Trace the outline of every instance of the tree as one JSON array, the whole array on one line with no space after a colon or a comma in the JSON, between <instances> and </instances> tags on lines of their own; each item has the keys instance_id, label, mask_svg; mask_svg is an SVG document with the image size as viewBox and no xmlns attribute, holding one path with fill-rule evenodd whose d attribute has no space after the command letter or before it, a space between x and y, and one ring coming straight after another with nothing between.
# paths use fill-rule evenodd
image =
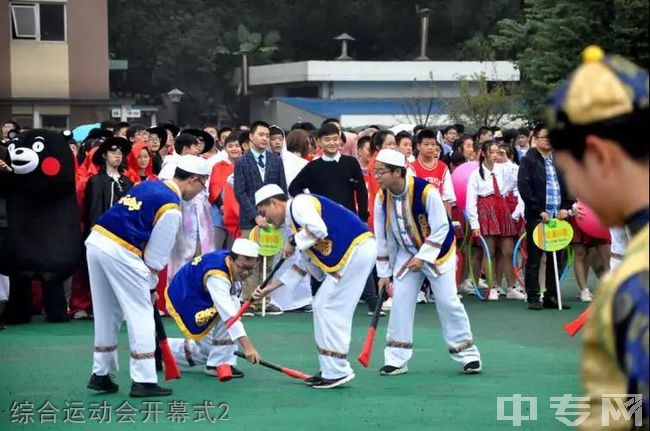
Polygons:
<instances>
[{"instance_id":1,"label":"tree","mask_svg":"<svg viewBox=\"0 0 650 431\"><path fill-rule=\"evenodd\" d=\"M497 57L515 59L521 72L522 107L524 115L529 121L541 118L548 93L559 85L579 63L581 51L589 44L599 44L610 52L618 52L647 67L648 57L648 2L640 0L525 0L524 16L522 20L506 19L499 22L497 32L489 38Z\"/></svg>"},{"instance_id":2,"label":"tree","mask_svg":"<svg viewBox=\"0 0 650 431\"><path fill-rule=\"evenodd\" d=\"M455 99L446 102L450 117L456 122L475 127L488 126L498 126L509 115L513 114L516 108L516 100L513 87L505 84L489 82L485 74L474 75L468 79L462 76L458 82L460 96Z\"/></svg>"}]
</instances>

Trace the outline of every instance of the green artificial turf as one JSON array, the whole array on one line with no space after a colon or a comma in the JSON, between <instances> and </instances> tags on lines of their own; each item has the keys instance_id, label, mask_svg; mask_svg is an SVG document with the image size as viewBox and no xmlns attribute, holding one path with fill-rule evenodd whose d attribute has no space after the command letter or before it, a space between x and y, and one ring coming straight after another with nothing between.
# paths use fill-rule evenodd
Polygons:
<instances>
[{"instance_id":1,"label":"green artificial turf","mask_svg":"<svg viewBox=\"0 0 650 431\"><path fill-rule=\"evenodd\" d=\"M497 421L497 397L515 394L538 397L538 420L524 423L522 430L554 430L567 428L554 418L554 411L549 406L549 397L566 394L581 395L579 375L580 337L571 338L563 331L562 324L575 318L587 306L575 301L575 285L571 280L565 288L565 300L574 307L568 311L547 310L530 312L522 302L504 300L486 303L469 296L463 300L469 315L476 342L481 352L484 372L479 375L462 375L460 365L451 360L443 341L435 308L431 303L418 305L415 319L414 354L407 375L380 377L377 371L382 364L382 350L387 318L381 319L370 367L365 370L354 360L356 379L346 386L332 390L315 390L280 373L240 361L240 368L246 372L246 378L223 383L203 374L200 368L184 370L181 380L160 383L175 390L171 397L160 399L157 425L153 416L144 424L144 400L129 398L128 347L125 324L120 337L120 370L115 377L121 389L115 394L95 394L85 388L92 367L93 321L76 321L65 324L46 324L39 316L30 324L9 327L0 333L0 429L59 430L76 428L82 430L141 429L172 430L176 429L297 430L354 430L405 429L475 430L512 429L512 422ZM247 318L245 322L250 337L263 358L311 374L319 369L313 337L311 315L286 313L282 316ZM350 357L357 358L369 321L366 305L360 305L355 316ZM12 405L25 401L27 410L33 405L33 423L24 424L12 423ZM195 422L197 409L206 400L216 406L209 410L214 419L225 413L224 420ZM57 409L56 424L40 423L43 418L37 411L47 400ZM112 415L108 423L99 423L97 405L105 401ZM180 332L171 319L164 319L169 337L180 336ZM131 407L138 410L133 423L117 423L133 418L127 414ZM173 409L180 414L167 416ZM91 421L91 402L95 411Z\"/></svg>"}]
</instances>

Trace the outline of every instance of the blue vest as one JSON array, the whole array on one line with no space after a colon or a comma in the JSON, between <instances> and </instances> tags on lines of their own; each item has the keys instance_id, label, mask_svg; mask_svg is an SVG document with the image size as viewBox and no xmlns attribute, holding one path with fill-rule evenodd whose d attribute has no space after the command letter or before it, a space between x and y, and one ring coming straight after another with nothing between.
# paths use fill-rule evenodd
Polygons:
<instances>
[{"instance_id":1,"label":"blue vest","mask_svg":"<svg viewBox=\"0 0 650 431\"><path fill-rule=\"evenodd\" d=\"M176 273L165 293L168 310L185 336L193 340L197 340L203 338L219 320L219 315L212 299L207 289L207 279L211 276L217 276L233 284L234 272L228 250L220 250L197 257L192 261L186 264Z\"/></svg>"},{"instance_id":2,"label":"blue vest","mask_svg":"<svg viewBox=\"0 0 650 431\"><path fill-rule=\"evenodd\" d=\"M332 273L338 271L343 267L358 244L366 238L372 237L372 233L356 214L339 204L320 195L312 194L308 195L315 200L317 209L327 228L329 236L320 240L313 246L305 251L310 257L313 263L327 273ZM294 233L303 228L296 221L291 212L292 228Z\"/></svg>"},{"instance_id":3,"label":"blue vest","mask_svg":"<svg viewBox=\"0 0 650 431\"><path fill-rule=\"evenodd\" d=\"M151 235L153 228L158 220L168 209L180 209L180 199L172 187L165 182L156 180L146 180L130 189L127 195L123 197L103 214L92 229L99 232L118 243L138 256L142 257L144 249Z\"/></svg>"},{"instance_id":4,"label":"blue vest","mask_svg":"<svg viewBox=\"0 0 650 431\"><path fill-rule=\"evenodd\" d=\"M411 220L407 221L406 226L407 232L413 243L419 249L426 242L426 238L431 234L431 229L428 222L428 214L426 210L426 201L430 192L437 192L432 185L425 180L417 177L408 176L406 177L409 200L412 204L411 211ZM451 256L454 251L455 241L455 234L451 219L447 215L448 225L448 231L442 244L429 244L440 248L440 252L436 261L439 264L444 262ZM390 223L391 217L389 212L393 206L391 193L387 191L382 191L383 210L385 215L386 231L386 236L390 231Z\"/></svg>"}]
</instances>

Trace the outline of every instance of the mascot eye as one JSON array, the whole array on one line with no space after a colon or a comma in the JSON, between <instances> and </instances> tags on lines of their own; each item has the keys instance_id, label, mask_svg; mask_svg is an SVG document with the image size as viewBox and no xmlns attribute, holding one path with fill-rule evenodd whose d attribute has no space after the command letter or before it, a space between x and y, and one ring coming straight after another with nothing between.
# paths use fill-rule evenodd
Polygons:
<instances>
[{"instance_id":1,"label":"mascot eye","mask_svg":"<svg viewBox=\"0 0 650 431\"><path fill-rule=\"evenodd\" d=\"M15 144L10 144L8 147L8 151L13 152L15 148Z\"/></svg>"},{"instance_id":2,"label":"mascot eye","mask_svg":"<svg viewBox=\"0 0 650 431\"><path fill-rule=\"evenodd\" d=\"M33 150L38 153L44 150L44 146L43 142L37 141L35 141L32 146L32 150Z\"/></svg>"}]
</instances>

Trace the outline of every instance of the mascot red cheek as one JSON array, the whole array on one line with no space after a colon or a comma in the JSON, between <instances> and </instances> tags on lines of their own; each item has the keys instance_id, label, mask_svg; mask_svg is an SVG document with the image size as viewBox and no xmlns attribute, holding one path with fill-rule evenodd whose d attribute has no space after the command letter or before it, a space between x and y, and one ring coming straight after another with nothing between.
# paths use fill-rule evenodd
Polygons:
<instances>
[{"instance_id":1,"label":"mascot red cheek","mask_svg":"<svg viewBox=\"0 0 650 431\"><path fill-rule=\"evenodd\" d=\"M31 280L41 280L43 287L43 303L48 321L67 321L63 283L81 263L83 246L79 212L75 191L75 172L73 156L68 144L70 133L41 129L35 129L12 137L8 147L12 171L0 176L1 185L6 192L8 230L0 245L0 273L10 276L10 297L5 316L6 323L20 323L29 321L31 314Z\"/></svg>"}]
</instances>

